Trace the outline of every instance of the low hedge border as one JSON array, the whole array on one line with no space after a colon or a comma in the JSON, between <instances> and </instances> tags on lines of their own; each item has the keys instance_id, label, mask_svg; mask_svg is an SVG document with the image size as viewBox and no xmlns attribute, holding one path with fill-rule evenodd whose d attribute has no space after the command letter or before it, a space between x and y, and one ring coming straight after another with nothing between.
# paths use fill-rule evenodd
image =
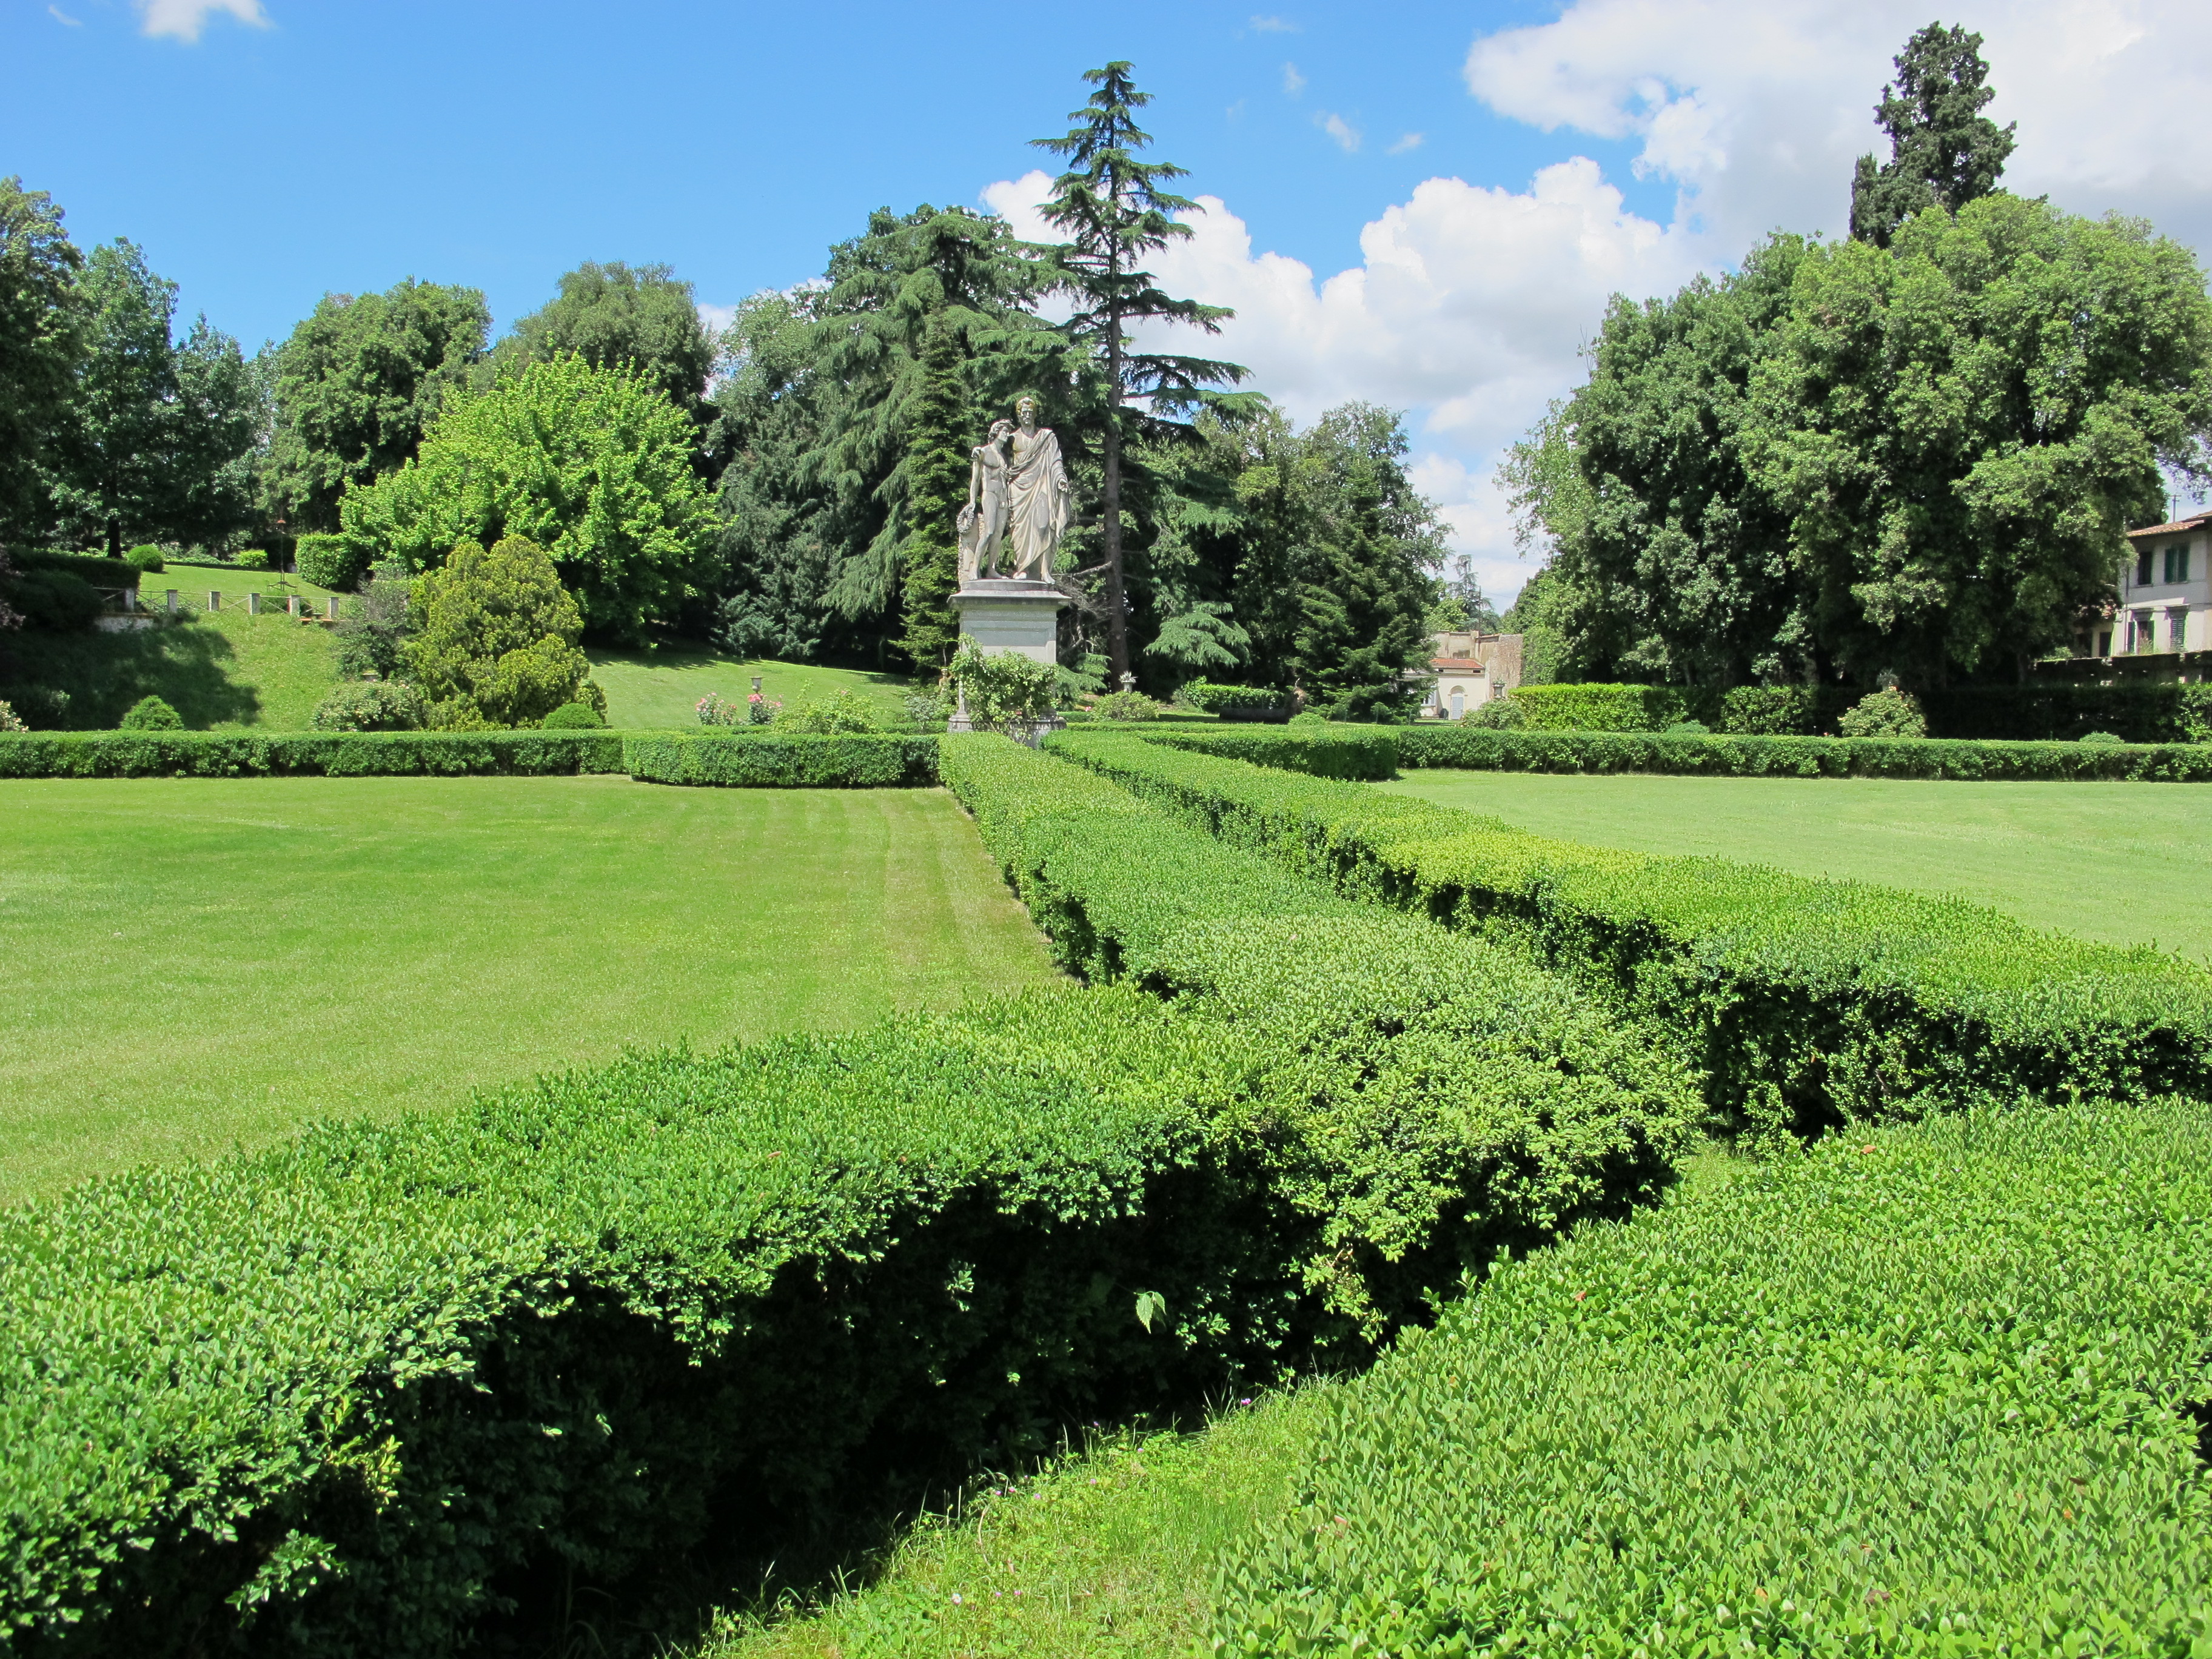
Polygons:
<instances>
[{"instance_id":1,"label":"low hedge border","mask_svg":"<svg viewBox=\"0 0 2212 1659\"><path fill-rule=\"evenodd\" d=\"M1148 741L1263 766L1345 780L1380 780L1395 776L1400 762L1396 732L1384 728L1332 727L1313 733L1281 729L1184 731L1145 731L1142 734Z\"/></svg>"},{"instance_id":2,"label":"low hedge border","mask_svg":"<svg viewBox=\"0 0 2212 1659\"><path fill-rule=\"evenodd\" d=\"M684 785L748 787L914 787L936 783L938 738L934 736L800 735L765 733L697 734L677 733L629 736L623 745L624 768L639 781Z\"/></svg>"},{"instance_id":3,"label":"low hedge border","mask_svg":"<svg viewBox=\"0 0 2212 1659\"><path fill-rule=\"evenodd\" d=\"M1455 726L1397 728L1392 733L1399 767L1573 773L1644 773L1698 775L1862 777L2053 781L2212 781L2212 744L2106 744L1936 738L1926 739L1735 736L1670 736L1650 732L1484 729Z\"/></svg>"},{"instance_id":4,"label":"low hedge border","mask_svg":"<svg viewBox=\"0 0 2212 1659\"><path fill-rule=\"evenodd\" d=\"M1540 1658L1784 1654L1810 1659L2177 1659L2212 1648L2212 1492L2197 1443L2212 1333L2212 1114L2199 1102L2164 1102L2123 1109L1979 1115L1827 1142L1804 1157L1717 1179L1627 1227L1596 1227L1500 1272L1430 1331L1328 1399L1289 1513L1228 1550L1217 1581L1212 1652L1230 1659L1444 1659L1508 1652Z\"/></svg>"},{"instance_id":5,"label":"low hedge border","mask_svg":"<svg viewBox=\"0 0 2212 1659\"><path fill-rule=\"evenodd\" d=\"M0 732L0 778L258 775L456 775L618 773L624 769L622 735L606 732L504 731L479 732L312 732L271 734L214 732Z\"/></svg>"},{"instance_id":6,"label":"low hedge border","mask_svg":"<svg viewBox=\"0 0 2212 1659\"><path fill-rule=\"evenodd\" d=\"M1815 1127L1837 1119L1899 1117L1980 1103L2212 1092L2212 974L2148 948L2124 949L2034 930L1989 908L1867 884L1808 879L1761 866L1597 848L1534 836L1494 820L1342 782L1273 770L1123 736L1069 732L1051 739L1052 753L1076 760L1232 843L1252 848L1353 895L1511 943L1624 1010L1671 1030L1706 1076L1708 1097L1727 1128Z\"/></svg>"}]
</instances>

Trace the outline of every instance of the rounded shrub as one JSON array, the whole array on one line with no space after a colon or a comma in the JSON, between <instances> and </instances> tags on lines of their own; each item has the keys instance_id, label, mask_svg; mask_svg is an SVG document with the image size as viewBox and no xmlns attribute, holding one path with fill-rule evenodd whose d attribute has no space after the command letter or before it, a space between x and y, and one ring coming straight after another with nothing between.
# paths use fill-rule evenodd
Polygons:
<instances>
[{"instance_id":1,"label":"rounded shrub","mask_svg":"<svg viewBox=\"0 0 2212 1659\"><path fill-rule=\"evenodd\" d=\"M32 628L61 631L88 628L103 610L102 599L92 585L73 572L50 568L33 568L18 572L6 587L7 600Z\"/></svg>"},{"instance_id":2,"label":"rounded shrub","mask_svg":"<svg viewBox=\"0 0 2212 1659\"><path fill-rule=\"evenodd\" d=\"M1672 737L1702 737L1710 735L1710 728L1703 722L1693 720L1674 721L1663 729L1662 735Z\"/></svg>"},{"instance_id":3,"label":"rounded shrub","mask_svg":"<svg viewBox=\"0 0 2212 1659\"><path fill-rule=\"evenodd\" d=\"M1147 720L1157 719L1162 712L1162 705L1144 694L1132 690L1107 694L1094 699L1091 710L1098 719L1124 721Z\"/></svg>"},{"instance_id":4,"label":"rounded shrub","mask_svg":"<svg viewBox=\"0 0 2212 1659\"><path fill-rule=\"evenodd\" d=\"M165 562L160 549L154 544L146 544L135 546L127 550L123 556L125 562L143 573L161 573L165 568Z\"/></svg>"},{"instance_id":5,"label":"rounded shrub","mask_svg":"<svg viewBox=\"0 0 2212 1659\"><path fill-rule=\"evenodd\" d=\"M602 729L607 723L599 712L586 702L570 702L556 708L547 714L542 722L542 729Z\"/></svg>"},{"instance_id":6,"label":"rounded shrub","mask_svg":"<svg viewBox=\"0 0 2212 1659\"><path fill-rule=\"evenodd\" d=\"M2115 746L2124 744L2124 739L2119 736L2108 732L2098 731L2085 734L2078 739L2080 744L2092 746Z\"/></svg>"},{"instance_id":7,"label":"rounded shrub","mask_svg":"<svg viewBox=\"0 0 2212 1659\"><path fill-rule=\"evenodd\" d=\"M184 722L176 710L159 696L149 695L143 698L124 714L118 724L120 729L129 731L175 731L183 729Z\"/></svg>"},{"instance_id":8,"label":"rounded shrub","mask_svg":"<svg viewBox=\"0 0 2212 1659\"><path fill-rule=\"evenodd\" d=\"M233 561L236 567L246 570L265 571L273 568L270 554L265 550L250 549L237 553Z\"/></svg>"},{"instance_id":9,"label":"rounded shrub","mask_svg":"<svg viewBox=\"0 0 2212 1659\"><path fill-rule=\"evenodd\" d=\"M1328 723L1327 715L1317 709L1308 709L1292 716L1287 723L1290 727L1310 729L1326 726Z\"/></svg>"},{"instance_id":10,"label":"rounded shrub","mask_svg":"<svg viewBox=\"0 0 2212 1659\"><path fill-rule=\"evenodd\" d=\"M1850 738L1925 738L1928 735L1927 720L1917 700L1893 684L1867 696L1838 719L1838 734Z\"/></svg>"},{"instance_id":11,"label":"rounded shrub","mask_svg":"<svg viewBox=\"0 0 2212 1659\"><path fill-rule=\"evenodd\" d=\"M314 730L337 732L388 732L420 730L425 725L425 710L420 693L408 682L362 681L343 684L325 697L313 712L310 723Z\"/></svg>"},{"instance_id":12,"label":"rounded shrub","mask_svg":"<svg viewBox=\"0 0 2212 1659\"><path fill-rule=\"evenodd\" d=\"M341 535L312 532L298 538L295 552L296 571L305 581L340 592L353 591L368 566L366 549L357 548Z\"/></svg>"}]
</instances>

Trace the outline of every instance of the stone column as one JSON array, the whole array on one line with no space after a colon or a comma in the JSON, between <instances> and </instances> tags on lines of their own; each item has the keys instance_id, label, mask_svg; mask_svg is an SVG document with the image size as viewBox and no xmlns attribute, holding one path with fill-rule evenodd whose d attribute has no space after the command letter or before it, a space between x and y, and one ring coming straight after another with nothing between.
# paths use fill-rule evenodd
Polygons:
<instances>
[{"instance_id":1,"label":"stone column","mask_svg":"<svg viewBox=\"0 0 2212 1659\"><path fill-rule=\"evenodd\" d=\"M261 611L261 595L257 592L250 592L247 596L247 611L249 615L259 615Z\"/></svg>"},{"instance_id":2,"label":"stone column","mask_svg":"<svg viewBox=\"0 0 2212 1659\"><path fill-rule=\"evenodd\" d=\"M179 590L166 590L166 609L168 614L174 615L179 610Z\"/></svg>"},{"instance_id":3,"label":"stone column","mask_svg":"<svg viewBox=\"0 0 2212 1659\"><path fill-rule=\"evenodd\" d=\"M326 598L326 609L325 620L335 621L337 617L337 608L338 599L335 594Z\"/></svg>"},{"instance_id":4,"label":"stone column","mask_svg":"<svg viewBox=\"0 0 2212 1659\"><path fill-rule=\"evenodd\" d=\"M209 591L207 609L211 613L220 611L221 594L219 591Z\"/></svg>"}]
</instances>

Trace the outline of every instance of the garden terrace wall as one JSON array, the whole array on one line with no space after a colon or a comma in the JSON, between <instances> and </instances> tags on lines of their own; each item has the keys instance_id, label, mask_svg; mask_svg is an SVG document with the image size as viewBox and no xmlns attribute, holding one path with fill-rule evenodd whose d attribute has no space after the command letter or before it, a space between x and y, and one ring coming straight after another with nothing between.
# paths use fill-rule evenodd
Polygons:
<instances>
[{"instance_id":1,"label":"garden terrace wall","mask_svg":"<svg viewBox=\"0 0 2212 1659\"><path fill-rule=\"evenodd\" d=\"M2212 1115L2198 1102L1985 1115L1828 1140L1801 1158L1716 1179L1626 1227L1598 1226L1505 1269L1371 1372L1328 1397L1289 1512L1231 1550L1220 1574L1212 1651L1237 1659L1628 1655L1791 1654L1810 1659L2067 1659L2202 1654L2212 1638L2212 1510L2197 1439L2212 1332Z\"/></svg>"},{"instance_id":2,"label":"garden terrace wall","mask_svg":"<svg viewBox=\"0 0 2212 1659\"><path fill-rule=\"evenodd\" d=\"M0 733L0 777L80 777L300 775L529 775L623 771L623 737L614 732L517 731L475 732L289 733L275 734L173 732Z\"/></svg>"},{"instance_id":3,"label":"garden terrace wall","mask_svg":"<svg viewBox=\"0 0 2212 1659\"><path fill-rule=\"evenodd\" d=\"M937 738L933 736L798 735L763 732L719 734L641 734L627 737L623 746L624 767L639 780L675 784L751 787L803 787L845 788L925 787L937 782Z\"/></svg>"},{"instance_id":4,"label":"garden terrace wall","mask_svg":"<svg viewBox=\"0 0 2212 1659\"><path fill-rule=\"evenodd\" d=\"M1453 726L1394 728L1396 762L1400 767L1576 773L1644 773L1695 775L1912 778L2026 781L2212 781L2212 744L2095 744L1931 739L1668 735L1660 733L1486 729Z\"/></svg>"},{"instance_id":5,"label":"garden terrace wall","mask_svg":"<svg viewBox=\"0 0 2212 1659\"><path fill-rule=\"evenodd\" d=\"M1051 739L1052 752L1078 760L1231 843L1254 848L1349 893L1516 945L1624 1011L1668 1029L1705 1077L1708 1098L1728 1127L1815 1127L1840 1117L1903 1117L1973 1103L2212 1091L2212 974L2149 948L2122 949L2035 930L1983 906L1866 884L1808 879L1765 867L1592 848L1528 835L1501 822L1341 782L1256 767L1126 737L1067 732Z\"/></svg>"}]
</instances>

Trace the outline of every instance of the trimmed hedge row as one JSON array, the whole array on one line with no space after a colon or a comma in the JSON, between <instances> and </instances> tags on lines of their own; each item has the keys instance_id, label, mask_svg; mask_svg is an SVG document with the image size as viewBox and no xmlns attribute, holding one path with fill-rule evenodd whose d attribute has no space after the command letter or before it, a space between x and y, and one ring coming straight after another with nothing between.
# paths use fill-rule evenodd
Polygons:
<instances>
[{"instance_id":1,"label":"trimmed hedge row","mask_svg":"<svg viewBox=\"0 0 2212 1659\"><path fill-rule=\"evenodd\" d=\"M757 787L805 787L850 788L927 787L936 782L938 739L935 736L798 735L763 733L635 735L625 739L623 747L625 769L640 781L675 784Z\"/></svg>"},{"instance_id":2,"label":"trimmed hedge row","mask_svg":"<svg viewBox=\"0 0 2212 1659\"><path fill-rule=\"evenodd\" d=\"M1728 736L1668 736L1656 733L1482 729L1455 725L1396 729L1395 754L1399 767L1595 773L1636 772L1678 775L2075 781L2212 781L2212 744L2111 745L1969 740Z\"/></svg>"},{"instance_id":3,"label":"trimmed hedge row","mask_svg":"<svg viewBox=\"0 0 2212 1659\"><path fill-rule=\"evenodd\" d=\"M2037 931L1985 907L1860 884L1808 879L1765 867L1586 847L1526 834L1501 822L1350 784L1251 766L1123 736L1068 732L1051 739L1052 752L1075 759L1231 842L1255 848L1350 893L1512 943L1626 1011L1671 1030L1705 1073L1708 1098L1729 1126L1812 1128L1840 1117L1894 1118L1988 1101L2148 1096L2212 1090L2212 974L2148 948L2124 949Z\"/></svg>"},{"instance_id":4,"label":"trimmed hedge row","mask_svg":"<svg viewBox=\"0 0 2212 1659\"><path fill-rule=\"evenodd\" d=\"M487 1098L459 1115L314 1127L285 1147L203 1166L140 1170L0 1214L0 1650L28 1655L444 1655L473 1645L549 1648L574 1632L531 1617L587 1598L603 1630L648 1625L652 1589L702 1542L778 1560L851 1506L1041 1449L1071 1419L1195 1404L1205 1395L1358 1358L1469 1269L1656 1196L1687 1134L1694 1091L1643 1035L1596 1018L1559 980L1480 945L1362 908L1177 825L1095 775L991 736L947 740L948 769L1068 956L1153 988L1067 988L836 1036L799 1036L708 1054L648 1054Z\"/></svg>"},{"instance_id":5,"label":"trimmed hedge row","mask_svg":"<svg viewBox=\"0 0 2212 1659\"><path fill-rule=\"evenodd\" d=\"M471 775L614 773L623 771L623 738L608 732L502 731L478 732L313 732L271 734L174 732L0 732L0 777L60 777Z\"/></svg>"},{"instance_id":6,"label":"trimmed hedge row","mask_svg":"<svg viewBox=\"0 0 2212 1659\"><path fill-rule=\"evenodd\" d=\"M1309 773L1315 775L1352 780L1388 779L1396 774L1399 752L1393 729L1330 727L1314 733L1281 729L1186 731L1146 731L1147 740L1258 765Z\"/></svg>"},{"instance_id":7,"label":"trimmed hedge row","mask_svg":"<svg viewBox=\"0 0 2212 1659\"><path fill-rule=\"evenodd\" d=\"M1229 1553L1218 1583L1213 1652L1243 1659L1526 1655L1529 1659L1785 1654L1816 1659L2075 1659L2088 1655L2173 1659L2212 1651L2212 1492L2197 1444L2212 1332L2212 1114L2199 1102L1981 1115L1823 1143L1805 1158L1739 1173L1623 1227L1599 1227L1503 1270L1428 1333L1332 1397L1290 1514Z\"/></svg>"}]
</instances>

